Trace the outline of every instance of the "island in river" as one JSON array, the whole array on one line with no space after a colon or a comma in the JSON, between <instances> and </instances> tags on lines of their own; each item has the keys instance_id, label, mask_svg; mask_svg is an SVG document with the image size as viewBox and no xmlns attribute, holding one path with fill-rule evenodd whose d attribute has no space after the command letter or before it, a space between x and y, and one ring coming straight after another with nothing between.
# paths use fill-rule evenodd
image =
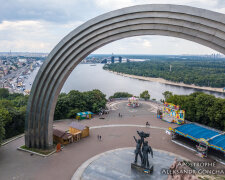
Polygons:
<instances>
[{"instance_id":1,"label":"island in river","mask_svg":"<svg viewBox=\"0 0 225 180\"><path fill-rule=\"evenodd\" d=\"M105 64L104 69L112 72L116 72L120 75L137 79L158 82L170 85L191 88L204 90L218 92L222 93L225 89L225 58L218 58L216 59L197 56L184 57L158 56L151 56L148 60L141 62L115 63L111 63Z\"/></svg>"},{"instance_id":2,"label":"island in river","mask_svg":"<svg viewBox=\"0 0 225 180\"><path fill-rule=\"evenodd\" d=\"M197 86L193 84L189 85L190 84L178 83L166 80L162 78L156 78L148 77L133 75L122 73L112 71L108 70L109 72L119 75L126 77L142 80L154 82L157 82L169 85L177 86L182 87L197 89L209 91L218 92L222 93L225 92L224 88L215 88L211 87Z\"/></svg>"}]
</instances>

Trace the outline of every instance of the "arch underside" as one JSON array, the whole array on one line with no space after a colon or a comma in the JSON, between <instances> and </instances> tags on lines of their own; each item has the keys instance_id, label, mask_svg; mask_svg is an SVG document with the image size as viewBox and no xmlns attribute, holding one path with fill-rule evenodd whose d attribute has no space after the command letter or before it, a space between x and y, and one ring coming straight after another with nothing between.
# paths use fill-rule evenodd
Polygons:
<instances>
[{"instance_id":1,"label":"arch underside","mask_svg":"<svg viewBox=\"0 0 225 180\"><path fill-rule=\"evenodd\" d=\"M159 35L176 37L192 41L214 49L221 53L225 54L225 15L210 11L186 6L168 5L142 5L122 9L110 12L95 18L89 21L77 28L60 41L58 45L53 49L39 71L33 84L28 103L25 127L25 143L27 147L47 148L52 146L52 126L55 107L57 99L63 85L70 74L77 65L88 55L95 50L107 44L117 40L129 37L145 35Z\"/></svg>"}]
</instances>

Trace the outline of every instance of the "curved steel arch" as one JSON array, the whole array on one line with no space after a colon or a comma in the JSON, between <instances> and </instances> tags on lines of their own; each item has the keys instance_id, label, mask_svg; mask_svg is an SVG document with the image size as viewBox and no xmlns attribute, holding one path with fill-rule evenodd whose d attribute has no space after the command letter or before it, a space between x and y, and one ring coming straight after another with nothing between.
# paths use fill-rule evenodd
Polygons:
<instances>
[{"instance_id":1,"label":"curved steel arch","mask_svg":"<svg viewBox=\"0 0 225 180\"><path fill-rule=\"evenodd\" d=\"M27 112L25 126L25 145L28 147L47 148L52 146L52 126L55 107L58 96L65 81L76 66L88 55L95 50L111 42L128 37L144 35L160 35L176 37L193 41L211 48L225 54L225 15L207 10L186 6L162 4L156 5L140 5L121 9L104 14L88 21L74 30L61 40L51 52L39 71L33 84L27 107Z\"/></svg>"}]
</instances>

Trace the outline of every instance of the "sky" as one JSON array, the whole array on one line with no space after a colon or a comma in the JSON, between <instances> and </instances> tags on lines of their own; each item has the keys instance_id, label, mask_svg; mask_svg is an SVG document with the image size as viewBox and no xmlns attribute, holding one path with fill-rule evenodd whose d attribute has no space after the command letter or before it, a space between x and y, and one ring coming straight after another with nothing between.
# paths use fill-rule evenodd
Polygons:
<instances>
[{"instance_id":1,"label":"sky","mask_svg":"<svg viewBox=\"0 0 225 180\"><path fill-rule=\"evenodd\" d=\"M97 16L110 11L129 6L143 4L172 4L187 5L207 9L218 12L225 13L225 0L0 0L0 52L9 52L10 50L13 52L40 52L49 53L60 40L75 28L89 20ZM160 36L138 36L124 39L111 43L97 50L92 53L99 54L170 54L207 54L218 53L216 51L193 42L177 38Z\"/></svg>"}]
</instances>

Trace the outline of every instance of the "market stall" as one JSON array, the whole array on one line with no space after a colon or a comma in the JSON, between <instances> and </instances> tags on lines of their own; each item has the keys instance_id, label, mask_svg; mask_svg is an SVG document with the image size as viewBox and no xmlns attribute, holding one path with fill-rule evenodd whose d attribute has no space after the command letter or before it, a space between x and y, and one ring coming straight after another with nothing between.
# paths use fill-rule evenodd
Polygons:
<instances>
[{"instance_id":1,"label":"market stall","mask_svg":"<svg viewBox=\"0 0 225 180\"><path fill-rule=\"evenodd\" d=\"M80 120L85 119L91 119L93 114L92 112L88 111L84 112L80 112L76 114L76 119Z\"/></svg>"}]
</instances>

